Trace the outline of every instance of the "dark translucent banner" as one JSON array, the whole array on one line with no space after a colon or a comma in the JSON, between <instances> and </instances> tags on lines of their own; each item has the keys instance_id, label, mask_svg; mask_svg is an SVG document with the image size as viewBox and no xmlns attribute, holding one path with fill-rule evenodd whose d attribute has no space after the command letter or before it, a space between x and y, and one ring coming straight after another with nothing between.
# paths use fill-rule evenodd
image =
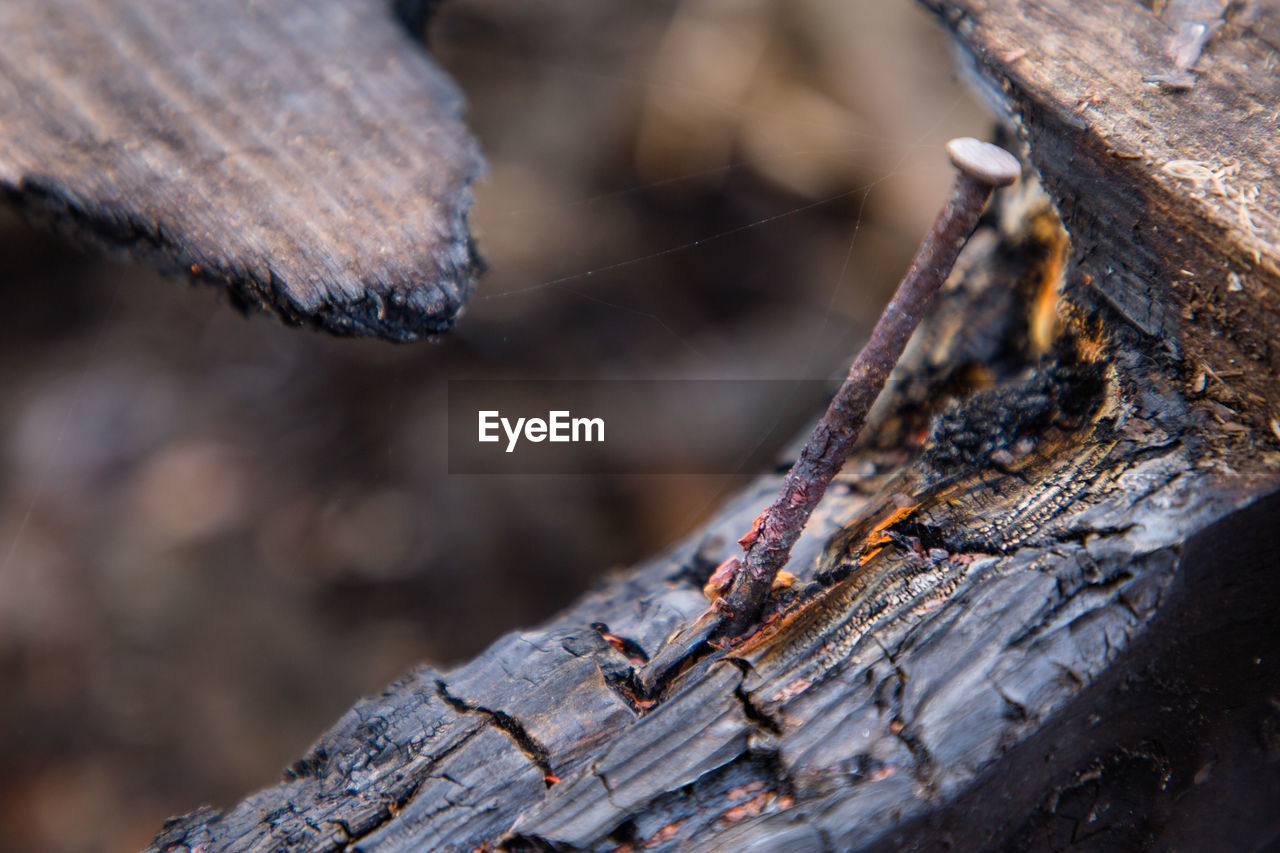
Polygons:
<instances>
[{"instance_id":1,"label":"dark translucent banner","mask_svg":"<svg viewBox=\"0 0 1280 853\"><path fill-rule=\"evenodd\" d=\"M813 380L452 380L448 384L448 458L450 474L755 474L775 464L783 446L822 411L832 386Z\"/></svg>"}]
</instances>

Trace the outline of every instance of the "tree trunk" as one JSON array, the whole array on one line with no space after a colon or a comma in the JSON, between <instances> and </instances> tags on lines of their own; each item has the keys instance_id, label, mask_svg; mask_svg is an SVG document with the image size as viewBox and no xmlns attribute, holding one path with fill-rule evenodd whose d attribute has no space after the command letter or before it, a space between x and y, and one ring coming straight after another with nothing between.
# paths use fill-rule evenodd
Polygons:
<instances>
[{"instance_id":1,"label":"tree trunk","mask_svg":"<svg viewBox=\"0 0 1280 853\"><path fill-rule=\"evenodd\" d=\"M549 850L1255 849L1280 835L1280 639L1276 630L1279 557L1280 220L1277 50L1280 14L1257 3L1249 20L1229 20L1205 49L1197 73L1180 68L1172 40L1180 30L1136 2L927 0L972 60L976 75L1012 116L1042 181L1004 192L912 346L865 439L823 501L792 556L793 607L738 648L712 650L691 627L708 605L700 585L774 494L781 477L764 476L686 543L611 580L549 625L505 637L475 660L446 672L423 667L351 709L276 785L223 812L202 810L167 824L151 850Z\"/></svg>"}]
</instances>

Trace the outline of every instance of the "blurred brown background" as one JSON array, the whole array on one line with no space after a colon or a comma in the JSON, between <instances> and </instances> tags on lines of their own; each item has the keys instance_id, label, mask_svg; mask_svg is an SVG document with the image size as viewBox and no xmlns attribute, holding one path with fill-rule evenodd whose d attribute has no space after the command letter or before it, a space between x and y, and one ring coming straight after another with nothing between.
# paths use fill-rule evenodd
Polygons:
<instances>
[{"instance_id":1,"label":"blurred brown background","mask_svg":"<svg viewBox=\"0 0 1280 853\"><path fill-rule=\"evenodd\" d=\"M648 3L451 0L440 8L429 45L470 96L470 120L492 164L472 220L491 268L455 333L439 344L408 347L328 338L233 312L212 290L194 290L133 267L80 254L5 214L0 221L0 674L0 851L129 851L146 845L165 817L206 802L227 805L268 782L351 703L421 659L443 664L470 656L502 632L543 619L601 576L684 536L743 480L735 477L448 477L442 448L447 377L823 378L841 373L941 202L951 175L940 145L955 134L987 135L988 123L956 83L939 27L906 0L666 0Z\"/></svg>"}]
</instances>

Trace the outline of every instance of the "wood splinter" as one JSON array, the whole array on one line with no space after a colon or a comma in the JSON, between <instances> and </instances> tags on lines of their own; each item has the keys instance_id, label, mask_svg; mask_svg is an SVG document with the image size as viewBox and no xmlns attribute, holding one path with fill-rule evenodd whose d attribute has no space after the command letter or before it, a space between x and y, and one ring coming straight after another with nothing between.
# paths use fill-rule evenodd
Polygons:
<instances>
[{"instance_id":1,"label":"wood splinter","mask_svg":"<svg viewBox=\"0 0 1280 853\"><path fill-rule=\"evenodd\" d=\"M742 559L732 558L723 568L733 573L726 592L716 603L723 616L715 634L724 640L743 636L760 621L778 573L787 564L791 550L817 504L853 448L871 408L933 298L949 274L960 251L972 233L994 188L1015 183L1022 170L1017 158L997 146L971 138L957 138L946 145L951 161L959 172L951 196L922 243L912 263L849 372L785 478L779 497L755 522L751 531L739 541L746 553Z\"/></svg>"}]
</instances>

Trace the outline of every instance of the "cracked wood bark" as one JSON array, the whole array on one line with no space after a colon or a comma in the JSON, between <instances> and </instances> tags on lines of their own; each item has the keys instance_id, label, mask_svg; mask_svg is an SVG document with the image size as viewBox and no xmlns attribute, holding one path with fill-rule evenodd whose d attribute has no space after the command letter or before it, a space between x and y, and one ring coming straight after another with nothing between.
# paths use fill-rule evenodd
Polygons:
<instances>
[{"instance_id":1,"label":"cracked wood bark","mask_svg":"<svg viewBox=\"0 0 1280 853\"><path fill-rule=\"evenodd\" d=\"M402 342L447 331L471 291L479 263L467 227L471 183L483 165L477 147L461 123L462 99L451 81L393 16L390 0L320 0L316 2L237 0L191 3L151 0L6 0L0 4L0 199L93 245L123 252L173 275L225 285L238 305L265 307L290 323L308 323L339 334L373 335Z\"/></svg>"},{"instance_id":2,"label":"cracked wood bark","mask_svg":"<svg viewBox=\"0 0 1280 853\"><path fill-rule=\"evenodd\" d=\"M478 658L445 673L425 667L356 705L277 784L224 811L205 809L167 824L151 850L609 850L1256 849L1280 836L1280 636L1276 635L1280 456L1275 414L1280 313L1276 208L1274 113L1280 80L1264 69L1277 58L1274 8L1210 43L1194 89L1175 94L1141 82L1170 30L1137 2L930 2L1012 115L1049 192L1009 190L963 256L956 280L912 345L897 385L799 541L790 567L799 577L790 611L738 648L712 653L688 630L706 606L699 584L776 491L780 477L768 476L733 500L699 536L609 581L548 625L506 636ZM649 670L617 637L674 666Z\"/></svg>"}]
</instances>

